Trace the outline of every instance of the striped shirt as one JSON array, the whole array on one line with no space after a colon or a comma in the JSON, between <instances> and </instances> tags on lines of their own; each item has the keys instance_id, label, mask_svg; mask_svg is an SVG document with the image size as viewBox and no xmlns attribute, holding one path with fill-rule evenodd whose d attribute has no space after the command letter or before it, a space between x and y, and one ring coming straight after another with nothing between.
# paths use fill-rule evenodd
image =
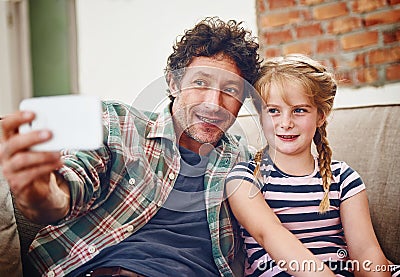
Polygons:
<instances>
[{"instance_id":1,"label":"striped shirt","mask_svg":"<svg viewBox=\"0 0 400 277\"><path fill-rule=\"evenodd\" d=\"M338 270L334 271L338 276L348 276L349 272L342 269L346 266L345 262L338 266L339 261L347 261L347 249L340 217L340 203L365 189L364 185L358 173L351 168L344 162L332 161L331 165L333 178L329 193L330 205L329 211L323 214L318 213L319 204L323 196L322 180L319 171L317 158L315 158L314 171L308 176L291 176L283 172L276 167L267 154L261 162L259 178L255 178L253 174L256 165L253 161L238 164L227 177L227 181L234 179L246 180L255 184L259 187L266 201L278 217L284 226L294 234L309 250L321 260L332 262L332 270L336 266ZM281 270L266 251L262 248L248 232L242 227L242 234L247 254L245 269L245 276L291 276Z\"/></svg>"},{"instance_id":2,"label":"striped shirt","mask_svg":"<svg viewBox=\"0 0 400 277\"><path fill-rule=\"evenodd\" d=\"M39 232L30 248L29 255L34 264L43 276L63 276L90 260L107 247L117 244L145 225L157 212L162 207L173 187L180 170L180 156L176 140L172 118L168 107L161 113L142 112L128 106L113 102L103 102L104 132L104 145L96 151L62 151L65 166L58 172L68 181L71 194L71 208L68 216L56 224L47 226ZM248 159L247 152L237 137L226 134L210 154L204 178L205 205L211 238L213 258L221 276L229 276L233 274L229 266L234 257L234 240L233 223L230 217L230 211L224 197L224 181L230 169L238 162Z\"/></svg>"}]
</instances>

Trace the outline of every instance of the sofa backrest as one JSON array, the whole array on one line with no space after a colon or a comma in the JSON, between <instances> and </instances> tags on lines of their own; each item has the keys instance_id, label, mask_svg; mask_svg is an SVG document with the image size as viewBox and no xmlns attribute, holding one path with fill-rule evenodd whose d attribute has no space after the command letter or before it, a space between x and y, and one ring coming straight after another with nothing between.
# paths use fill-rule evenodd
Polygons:
<instances>
[{"instance_id":1,"label":"sofa backrest","mask_svg":"<svg viewBox=\"0 0 400 277\"><path fill-rule=\"evenodd\" d=\"M389 105L387 106L378 106L342 109L335 110L329 120L328 127L328 136L333 152L333 158L345 161L360 174L367 188L371 216L375 231L381 246L388 259L392 260L396 264L400 264L400 144L400 105Z\"/></svg>"}]
</instances>

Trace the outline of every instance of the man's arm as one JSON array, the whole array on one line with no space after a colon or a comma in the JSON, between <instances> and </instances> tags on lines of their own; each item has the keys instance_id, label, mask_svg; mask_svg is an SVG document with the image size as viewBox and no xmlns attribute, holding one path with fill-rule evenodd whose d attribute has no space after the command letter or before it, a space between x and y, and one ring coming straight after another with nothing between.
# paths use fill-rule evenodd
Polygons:
<instances>
[{"instance_id":1,"label":"man's arm","mask_svg":"<svg viewBox=\"0 0 400 277\"><path fill-rule=\"evenodd\" d=\"M56 222L64 217L68 214L70 207L70 194L68 185L64 179L55 172L62 164L60 153L56 152L38 152L30 151L29 148L34 145L51 139L51 134L48 130L36 131L22 135L17 132L20 125L31 122L34 118L34 114L29 112L17 112L17 113L6 117L1 122L1 127L3 132L3 136L0 146L0 161L4 175L16 200L16 205L27 218L35 222L45 224Z\"/></svg>"}]
</instances>

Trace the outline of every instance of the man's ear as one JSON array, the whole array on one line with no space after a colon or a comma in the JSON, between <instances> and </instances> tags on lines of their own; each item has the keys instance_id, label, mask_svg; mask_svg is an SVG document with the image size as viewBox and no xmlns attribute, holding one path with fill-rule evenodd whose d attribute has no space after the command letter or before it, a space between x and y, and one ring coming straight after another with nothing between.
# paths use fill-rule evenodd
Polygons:
<instances>
[{"instance_id":1,"label":"man's ear","mask_svg":"<svg viewBox=\"0 0 400 277\"><path fill-rule=\"evenodd\" d=\"M170 72L168 72L167 75L167 80L170 93L171 96L176 97L179 91L179 85L177 81L175 79L172 73Z\"/></svg>"}]
</instances>

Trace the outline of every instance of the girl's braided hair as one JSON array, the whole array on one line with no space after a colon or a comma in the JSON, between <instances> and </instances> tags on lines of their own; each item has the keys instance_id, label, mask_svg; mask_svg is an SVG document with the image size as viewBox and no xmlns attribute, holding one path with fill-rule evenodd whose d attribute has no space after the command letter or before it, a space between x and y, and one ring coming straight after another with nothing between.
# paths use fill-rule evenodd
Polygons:
<instances>
[{"instance_id":1,"label":"girl's braided hair","mask_svg":"<svg viewBox=\"0 0 400 277\"><path fill-rule=\"evenodd\" d=\"M253 96L253 104L261 115L263 102L268 100L269 90L272 83L280 87L283 99L286 100L283 88L285 83L297 80L303 87L312 104L316 106L319 114L323 115L323 118L327 118L332 109L333 103L337 88L337 85L332 73L328 72L325 66L314 60L306 56L299 54L290 54L282 57L273 58L266 60L255 83L255 87L257 94ZM319 207L320 214L328 210L330 205L329 198L329 190L332 179L331 163L332 155L332 151L328 143L326 127L328 122L325 120L323 124L317 128L313 138L318 154L319 166L323 184L324 195ZM263 154L264 148L256 153L255 158L257 165L254 174L258 173Z\"/></svg>"}]
</instances>

